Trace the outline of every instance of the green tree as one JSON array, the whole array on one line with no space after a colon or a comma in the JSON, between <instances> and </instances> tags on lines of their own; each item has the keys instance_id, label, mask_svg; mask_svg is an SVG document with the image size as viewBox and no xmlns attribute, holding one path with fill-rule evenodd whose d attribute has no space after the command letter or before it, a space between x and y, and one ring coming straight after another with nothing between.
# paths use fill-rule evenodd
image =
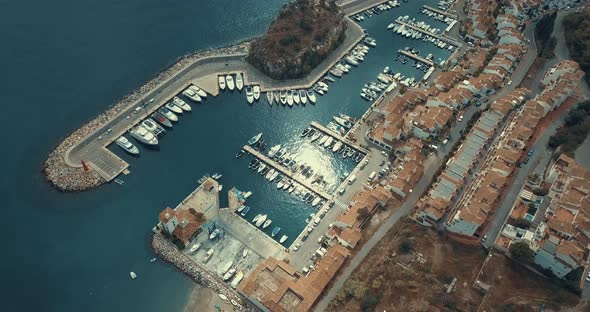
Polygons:
<instances>
[{"instance_id":1,"label":"green tree","mask_svg":"<svg viewBox=\"0 0 590 312\"><path fill-rule=\"evenodd\" d=\"M511 255L513 259L521 263L526 264L532 264L534 259L534 253L530 248L528 244L524 242L517 242L512 244L511 243L509 250Z\"/></svg>"}]
</instances>

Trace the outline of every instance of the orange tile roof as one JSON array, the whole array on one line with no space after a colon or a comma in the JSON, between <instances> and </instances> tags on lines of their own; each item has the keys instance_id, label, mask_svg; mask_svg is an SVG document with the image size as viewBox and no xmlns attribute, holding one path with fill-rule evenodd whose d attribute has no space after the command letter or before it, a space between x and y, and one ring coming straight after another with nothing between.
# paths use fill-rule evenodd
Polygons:
<instances>
[{"instance_id":1,"label":"orange tile roof","mask_svg":"<svg viewBox=\"0 0 590 312\"><path fill-rule=\"evenodd\" d=\"M174 210L169 207L167 207L159 213L159 220L164 224L169 222L176 214Z\"/></svg>"}]
</instances>

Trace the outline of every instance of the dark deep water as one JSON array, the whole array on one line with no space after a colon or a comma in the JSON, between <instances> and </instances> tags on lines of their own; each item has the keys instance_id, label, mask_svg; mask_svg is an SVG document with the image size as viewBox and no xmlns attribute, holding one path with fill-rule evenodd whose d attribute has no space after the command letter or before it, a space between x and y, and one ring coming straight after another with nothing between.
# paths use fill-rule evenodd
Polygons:
<instances>
[{"instance_id":1,"label":"dark deep water","mask_svg":"<svg viewBox=\"0 0 590 312\"><path fill-rule=\"evenodd\" d=\"M359 117L370 105L358 96L361 86L374 78L386 65L407 75L417 72L411 66L393 62L396 49L414 45L425 55L429 53L445 58L450 54L424 42L405 39L386 31L385 26L399 15L414 15L422 4L433 1L413 1L361 23L378 42L378 47L370 51L364 63L331 87L327 96L318 97L318 105L292 108L269 106L263 102L249 107L242 94L223 95L193 107L193 112L183 117L177 127L162 139L160 152L148 151L140 146L142 157L138 159L125 158L131 165L132 174L123 178L125 185L107 185L91 192L61 195L44 182L40 169L48 151L64 136L98 114L182 55L192 51L227 45L262 33L285 0L160 1L156 0L103 1L71 0L57 2L0 0L0 56L3 154L0 162L2 206L3 250L1 260L3 311L176 311L183 307L192 282L165 264L148 262L153 256L148 245L148 236L160 210L167 205L174 206L196 186L196 180L205 173L222 172L225 191L232 186L252 191L250 219L259 211L267 212L292 240L304 226L304 219L313 209L273 187L247 169L247 159L235 160L234 153L254 134L263 130L269 145L286 144L335 176L352 169L352 164L335 159L328 152L301 142L298 135L313 119L326 124L337 112ZM129 271L138 272L138 281L129 280ZM421 19L444 28L424 15Z\"/></svg>"}]
</instances>

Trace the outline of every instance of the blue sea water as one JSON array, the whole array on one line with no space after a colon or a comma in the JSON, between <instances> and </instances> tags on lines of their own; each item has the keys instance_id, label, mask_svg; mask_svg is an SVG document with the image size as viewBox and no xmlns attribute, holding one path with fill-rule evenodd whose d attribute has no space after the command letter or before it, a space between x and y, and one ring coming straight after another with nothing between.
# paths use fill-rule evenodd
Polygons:
<instances>
[{"instance_id":1,"label":"blue sea water","mask_svg":"<svg viewBox=\"0 0 590 312\"><path fill-rule=\"evenodd\" d=\"M361 24L378 43L378 47L371 50L362 65L330 87L328 95L318 98L318 105L292 108L269 106L263 102L248 107L242 94L224 94L198 105L162 138L160 151L141 150L141 158L135 159L122 155L131 165L132 174L124 177L125 185L111 184L89 192L74 194L58 193L42 180L41 167L47 153L61 138L101 112L182 55L197 50L223 46L262 33L285 1L273 0L162 1L158 0L103 1L65 0L60 2L0 0L0 66L2 70L0 94L3 149L0 165L1 177L3 248L1 263L3 303L6 311L137 311L176 311L182 309L192 282L166 264L148 262L152 256L147 238L160 210L166 206L174 206L196 186L196 180L205 173L220 172L226 190L233 186L252 191L250 219L256 213L265 212L293 239L303 227L305 218L313 209L267 183L247 169L247 158L236 160L234 155L249 137L263 130L269 145L286 144L309 162L316 161L319 170L325 170L328 180L352 169L353 164L333 158L328 152L301 141L299 134L313 120L326 124L334 114L344 113L358 118L370 105L358 96L362 85L372 80L386 65L405 74L418 74L413 67L394 62L395 50L414 45L425 55L431 53L444 59L450 54L424 42L405 39L386 31L385 27L398 15L414 15L422 4L434 1L413 1L391 11L377 15ZM128 271L136 271L140 277L135 281L129 280Z\"/></svg>"}]
</instances>

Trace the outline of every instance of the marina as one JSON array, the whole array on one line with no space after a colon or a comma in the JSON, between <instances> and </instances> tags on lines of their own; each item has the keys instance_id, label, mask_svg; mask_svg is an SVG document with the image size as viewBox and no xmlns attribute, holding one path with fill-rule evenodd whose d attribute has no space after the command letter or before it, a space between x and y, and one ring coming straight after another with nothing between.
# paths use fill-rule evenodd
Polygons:
<instances>
[{"instance_id":1,"label":"marina","mask_svg":"<svg viewBox=\"0 0 590 312\"><path fill-rule=\"evenodd\" d=\"M423 8L428 10L437 14L440 14L455 20L457 20L457 15L432 7L428 5L424 5Z\"/></svg>"},{"instance_id":2,"label":"marina","mask_svg":"<svg viewBox=\"0 0 590 312\"><path fill-rule=\"evenodd\" d=\"M452 46L456 47L461 46L461 43L460 43L453 39L446 36L435 33L421 28L411 24L402 20L396 20L395 23L407 28L418 32L423 34L424 35L434 38Z\"/></svg>"},{"instance_id":3,"label":"marina","mask_svg":"<svg viewBox=\"0 0 590 312\"><path fill-rule=\"evenodd\" d=\"M425 64L429 66L427 67L432 67L436 65L430 60L425 58L424 58L417 54L410 51L400 49L396 52L405 56L413 59L417 61Z\"/></svg>"}]
</instances>

